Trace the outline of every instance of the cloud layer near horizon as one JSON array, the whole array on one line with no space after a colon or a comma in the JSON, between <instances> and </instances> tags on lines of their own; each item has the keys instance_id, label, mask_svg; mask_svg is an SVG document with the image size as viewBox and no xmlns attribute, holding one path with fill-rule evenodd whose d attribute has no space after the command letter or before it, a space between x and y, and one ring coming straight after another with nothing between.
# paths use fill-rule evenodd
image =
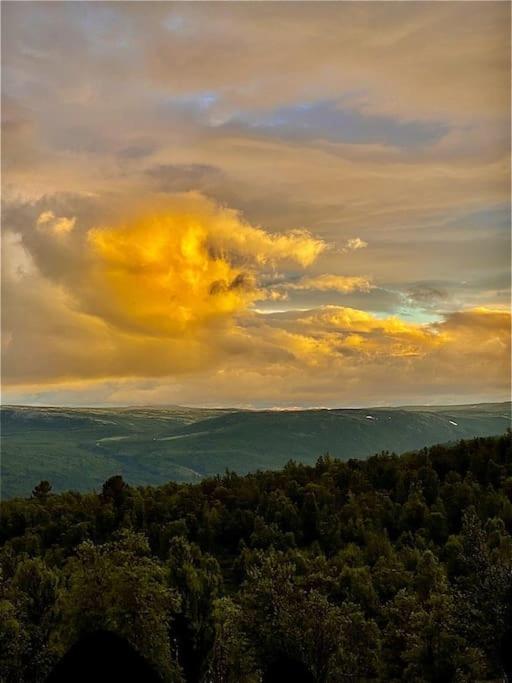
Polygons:
<instances>
[{"instance_id":1,"label":"cloud layer near horizon","mask_svg":"<svg viewBox=\"0 0 512 683\"><path fill-rule=\"evenodd\" d=\"M504 3L301 3L232 3L214 6L201 3L42 3L4 3L2 7L3 142L3 381L6 400L89 403L173 402L262 405L323 405L493 399L507 398L509 392L510 272L509 192L509 6Z\"/></svg>"}]
</instances>

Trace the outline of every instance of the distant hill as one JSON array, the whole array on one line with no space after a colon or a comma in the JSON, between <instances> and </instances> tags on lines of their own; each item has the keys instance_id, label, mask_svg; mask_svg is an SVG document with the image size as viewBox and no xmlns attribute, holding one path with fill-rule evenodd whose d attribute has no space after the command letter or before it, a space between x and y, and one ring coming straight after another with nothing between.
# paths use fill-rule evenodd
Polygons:
<instances>
[{"instance_id":1,"label":"distant hill","mask_svg":"<svg viewBox=\"0 0 512 683\"><path fill-rule=\"evenodd\" d=\"M192 482L230 469L240 473L281 467L290 459L310 464L326 452L340 459L363 458L383 450L400 452L465 438L502 434L511 423L511 402L455 406L418 406L399 408L334 409L280 411L258 411L175 407L163 408L50 408L19 406L1 407L2 447L2 497L26 496L41 479L50 479L55 491L96 489L112 474L121 474L132 484L159 484L169 480Z\"/></svg>"}]
</instances>

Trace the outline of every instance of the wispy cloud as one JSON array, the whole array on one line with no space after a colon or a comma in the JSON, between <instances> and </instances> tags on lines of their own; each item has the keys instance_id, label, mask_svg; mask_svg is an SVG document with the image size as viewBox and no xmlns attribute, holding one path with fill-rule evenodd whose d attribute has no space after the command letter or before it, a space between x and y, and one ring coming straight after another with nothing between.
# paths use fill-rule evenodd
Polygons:
<instances>
[{"instance_id":1,"label":"wispy cloud","mask_svg":"<svg viewBox=\"0 0 512 683\"><path fill-rule=\"evenodd\" d=\"M292 290L308 290L329 291L331 290L344 293L356 291L368 291L373 287L369 278L358 276L347 276L327 274L323 274L315 277L305 277L295 281L282 284L281 288Z\"/></svg>"}]
</instances>

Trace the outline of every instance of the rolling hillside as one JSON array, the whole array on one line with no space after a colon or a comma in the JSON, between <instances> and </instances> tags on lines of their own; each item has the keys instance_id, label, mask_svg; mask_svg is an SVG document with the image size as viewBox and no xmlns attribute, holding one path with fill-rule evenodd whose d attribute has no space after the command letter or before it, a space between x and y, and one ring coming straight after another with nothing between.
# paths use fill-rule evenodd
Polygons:
<instances>
[{"instance_id":1,"label":"rolling hillside","mask_svg":"<svg viewBox=\"0 0 512 683\"><path fill-rule=\"evenodd\" d=\"M164 408L40 408L20 406L4 406L1 410L2 442L2 497L27 496L40 479L50 479L55 491L70 489L85 491L97 488L111 475L120 473L132 484L158 484L170 480L189 482L230 469L240 473L282 467L290 458L310 464L326 451L340 459L363 458L382 450L401 452L436 443L503 433L510 424L511 403L457 406L280 411L255 411L174 407Z\"/></svg>"}]
</instances>

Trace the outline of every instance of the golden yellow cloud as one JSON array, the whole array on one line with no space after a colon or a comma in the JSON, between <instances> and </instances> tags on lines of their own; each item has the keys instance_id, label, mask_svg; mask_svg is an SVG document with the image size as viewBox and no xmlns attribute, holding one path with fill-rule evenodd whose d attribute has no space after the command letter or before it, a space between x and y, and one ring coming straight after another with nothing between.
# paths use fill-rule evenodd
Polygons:
<instances>
[{"instance_id":1,"label":"golden yellow cloud","mask_svg":"<svg viewBox=\"0 0 512 683\"><path fill-rule=\"evenodd\" d=\"M481 367L483 362L493 375L501 368L504 384L510 380L506 369L510 367L510 336L511 316L508 311L479 308L449 314L442 322L422 324L404 321L394 316L380 318L370 313L350 308L329 306L298 318L292 332L288 332L287 348L305 361L317 364L320 359L330 362L349 356L353 362L376 362L384 364L399 359L417 359L417 368L425 367L425 361L430 367L430 371L443 367L445 362L453 363L452 371L457 372L478 363Z\"/></svg>"},{"instance_id":2,"label":"golden yellow cloud","mask_svg":"<svg viewBox=\"0 0 512 683\"><path fill-rule=\"evenodd\" d=\"M89 229L88 244L91 251L89 285L98 296L94 296L94 311L121 326L153 334L180 334L232 316L246 309L251 303L270 296L258 287L258 276L262 269L275 267L277 263L294 262L307 267L325 248L326 244L301 229L282 235L274 235L245 223L237 212L221 207L198 195L177 200L156 213L148 213L124 225Z\"/></svg>"},{"instance_id":3,"label":"golden yellow cloud","mask_svg":"<svg viewBox=\"0 0 512 683\"><path fill-rule=\"evenodd\" d=\"M332 306L326 306L318 312L303 318L302 322L309 326L313 326L325 330L338 330L352 333L378 335L384 337L396 339L406 339L410 341L431 345L440 343L443 339L442 326L437 326L407 322L395 316L383 318L378 317L371 313L351 308Z\"/></svg>"},{"instance_id":4,"label":"golden yellow cloud","mask_svg":"<svg viewBox=\"0 0 512 683\"><path fill-rule=\"evenodd\" d=\"M284 335L281 342L304 363L315 366L322 363L331 364L341 360L345 363L348 357L351 363L376 361L385 363L391 359L418 357L425 357L444 345L452 342L452 337L444 330L444 326L423 325L404 321L394 316L380 318L368 312L346 307L327 306L310 312L297 319L288 331L277 331L277 336Z\"/></svg>"},{"instance_id":5,"label":"golden yellow cloud","mask_svg":"<svg viewBox=\"0 0 512 683\"><path fill-rule=\"evenodd\" d=\"M357 291L369 291L373 286L369 278L358 276L345 276L329 274L325 274L314 277L305 277L296 282L289 283L282 285L287 289L301 290L336 291L346 293Z\"/></svg>"}]
</instances>

